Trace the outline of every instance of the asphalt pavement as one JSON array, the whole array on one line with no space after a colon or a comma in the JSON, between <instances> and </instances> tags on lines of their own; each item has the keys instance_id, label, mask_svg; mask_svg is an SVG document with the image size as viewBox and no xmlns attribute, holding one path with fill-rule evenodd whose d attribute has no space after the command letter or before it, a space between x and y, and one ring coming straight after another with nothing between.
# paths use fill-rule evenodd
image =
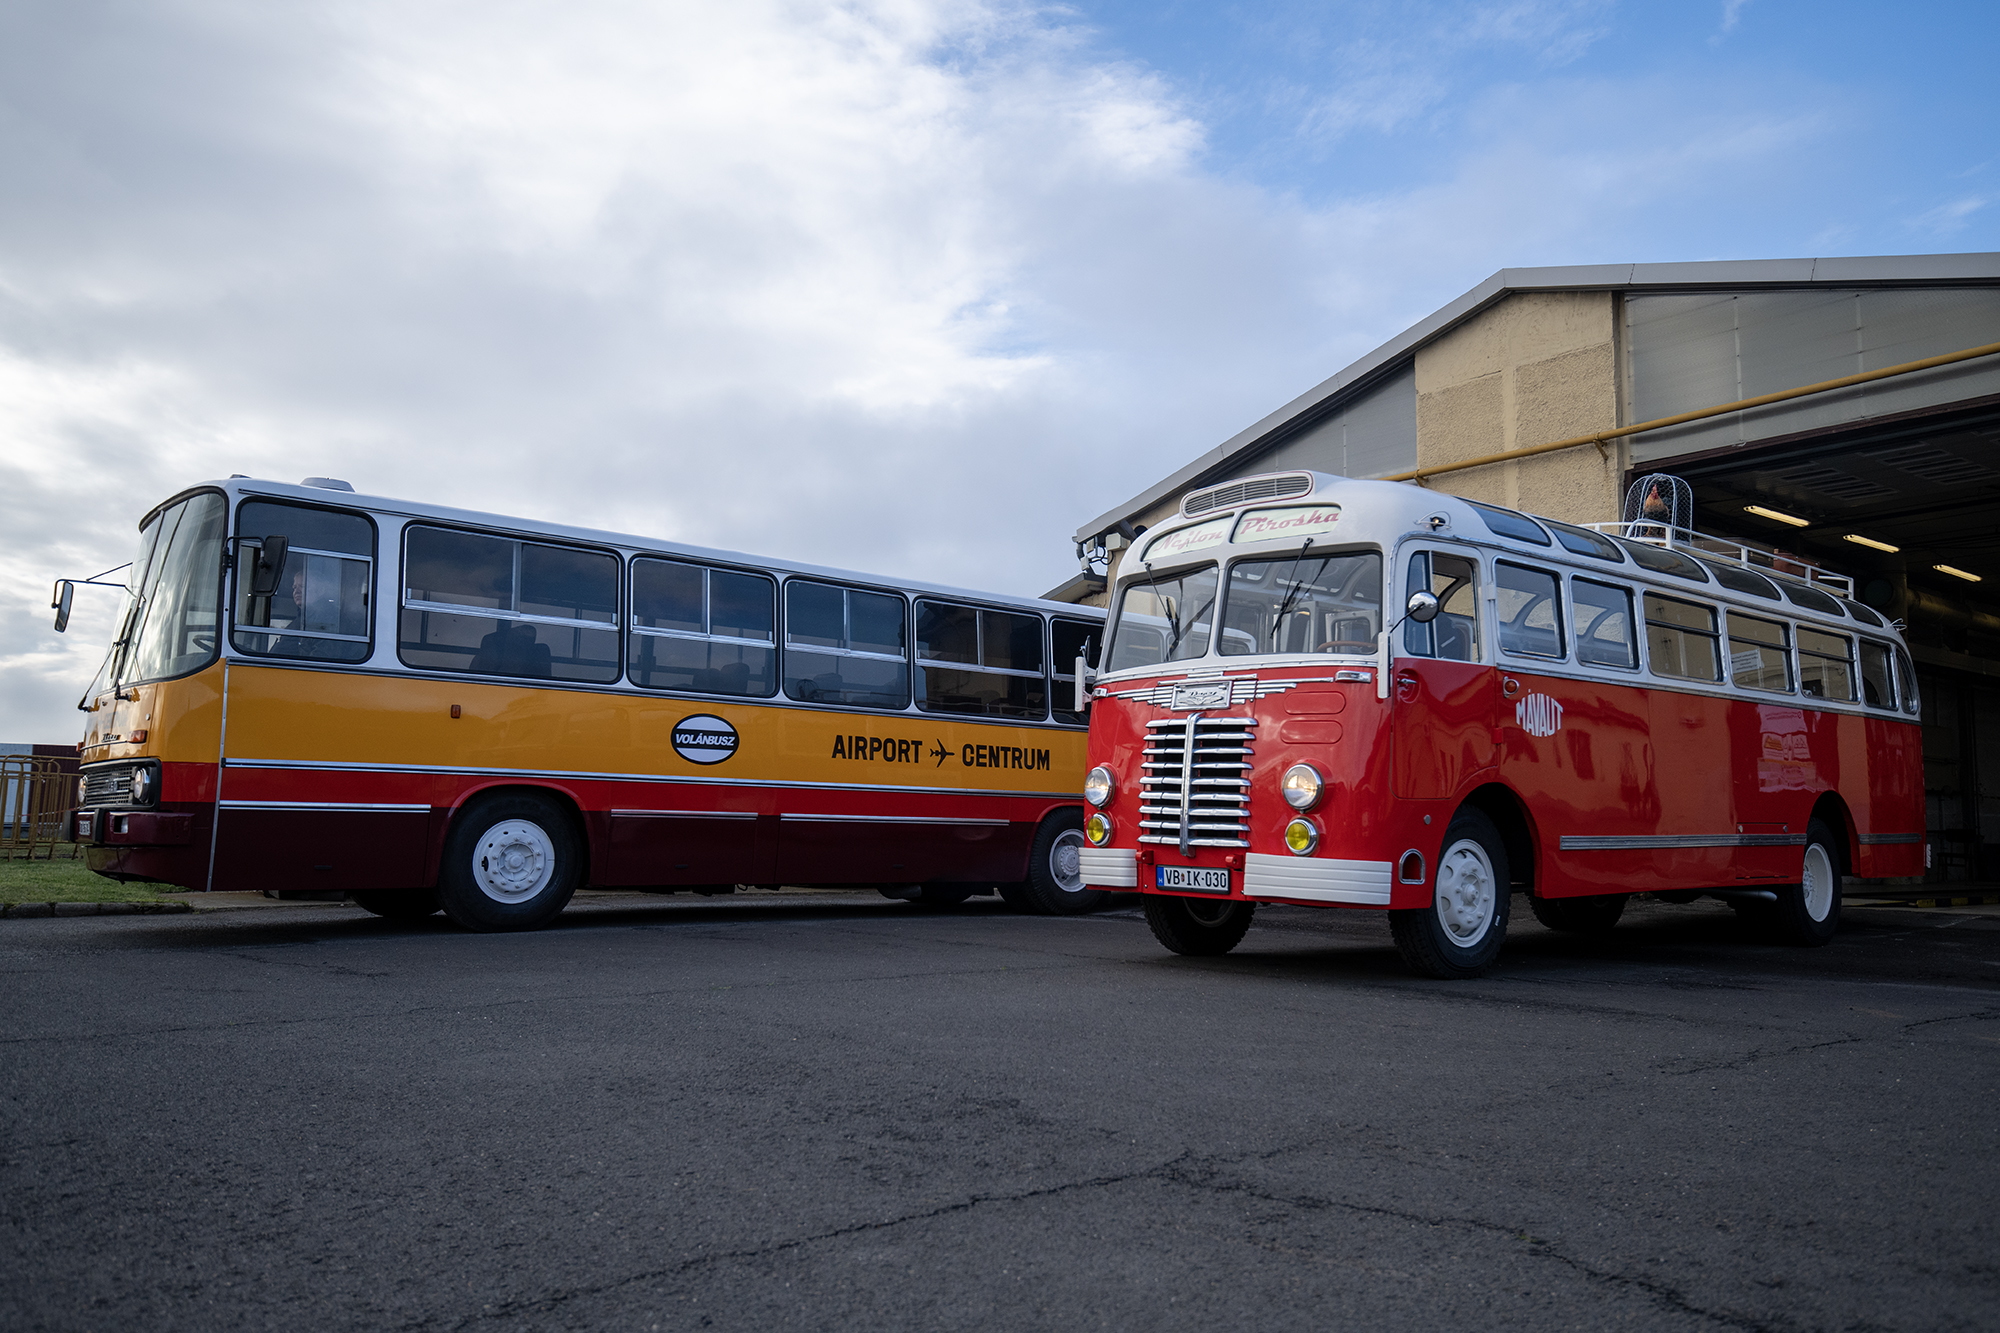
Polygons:
<instances>
[{"instance_id":1,"label":"asphalt pavement","mask_svg":"<svg viewBox=\"0 0 2000 1333\"><path fill-rule=\"evenodd\" d=\"M1480 981L1441 984L1404 975L1379 914L1267 908L1235 954L1201 961L1166 955L1133 909L1076 919L1024 918L981 903L942 913L863 895L592 899L540 934L487 936L385 922L346 907L6 922L0 943L0 1329L553 1329L1364 1328L1959 1329L2000 1325L1996 1074L2000 1074L2000 917L1972 912L1856 909L1831 947L1807 952L1762 943L1719 904L1639 906L1606 942L1548 934L1520 901L1501 966Z\"/></svg>"}]
</instances>

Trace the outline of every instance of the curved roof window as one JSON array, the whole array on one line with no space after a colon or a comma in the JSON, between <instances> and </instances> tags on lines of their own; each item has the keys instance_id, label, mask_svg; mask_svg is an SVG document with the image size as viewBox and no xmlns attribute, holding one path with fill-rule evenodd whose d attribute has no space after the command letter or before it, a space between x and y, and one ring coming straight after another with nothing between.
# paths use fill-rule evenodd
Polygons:
<instances>
[{"instance_id":1,"label":"curved roof window","mask_svg":"<svg viewBox=\"0 0 2000 1333\"><path fill-rule=\"evenodd\" d=\"M1831 595L1812 587L1787 583L1781 585L1786 597L1796 605L1838 617L1844 615L1840 603Z\"/></svg>"},{"instance_id":2,"label":"curved roof window","mask_svg":"<svg viewBox=\"0 0 2000 1333\"><path fill-rule=\"evenodd\" d=\"M1614 541L1600 533L1543 518L1540 523L1553 533L1562 546L1572 553L1618 563L1624 563L1624 557Z\"/></svg>"},{"instance_id":3,"label":"curved roof window","mask_svg":"<svg viewBox=\"0 0 2000 1333\"><path fill-rule=\"evenodd\" d=\"M1749 569L1717 562L1703 561L1721 585L1731 590L1775 601L1779 599L1779 589L1774 583Z\"/></svg>"},{"instance_id":4,"label":"curved roof window","mask_svg":"<svg viewBox=\"0 0 2000 1333\"><path fill-rule=\"evenodd\" d=\"M1472 501L1465 501L1477 512L1490 530L1497 535L1542 546L1552 545L1549 534L1535 521L1516 511Z\"/></svg>"},{"instance_id":5,"label":"curved roof window","mask_svg":"<svg viewBox=\"0 0 2000 1333\"><path fill-rule=\"evenodd\" d=\"M1871 626L1882 626L1885 622L1874 610L1860 603L1845 599L1839 599L1841 603L1856 620Z\"/></svg>"},{"instance_id":6,"label":"curved roof window","mask_svg":"<svg viewBox=\"0 0 2000 1333\"><path fill-rule=\"evenodd\" d=\"M1631 541L1621 540L1620 544L1637 564L1646 569L1704 583L1709 582L1709 576L1698 561L1669 549Z\"/></svg>"}]
</instances>

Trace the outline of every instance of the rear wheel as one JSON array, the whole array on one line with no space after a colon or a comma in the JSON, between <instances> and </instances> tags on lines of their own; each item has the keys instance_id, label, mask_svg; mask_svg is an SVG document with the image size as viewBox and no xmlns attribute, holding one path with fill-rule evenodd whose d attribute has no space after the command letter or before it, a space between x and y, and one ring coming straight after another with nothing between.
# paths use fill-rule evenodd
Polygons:
<instances>
[{"instance_id":1,"label":"rear wheel","mask_svg":"<svg viewBox=\"0 0 2000 1333\"><path fill-rule=\"evenodd\" d=\"M1537 920L1550 930L1587 935L1607 934L1616 925L1627 905L1628 895L1612 894L1555 899L1531 897L1530 906Z\"/></svg>"},{"instance_id":2,"label":"rear wheel","mask_svg":"<svg viewBox=\"0 0 2000 1333\"><path fill-rule=\"evenodd\" d=\"M1505 940L1511 893L1505 846L1489 817L1469 806L1457 812L1446 832L1428 907L1390 912L1392 935L1407 966L1418 974L1443 979L1476 977L1493 964Z\"/></svg>"},{"instance_id":3,"label":"rear wheel","mask_svg":"<svg viewBox=\"0 0 2000 1333\"><path fill-rule=\"evenodd\" d=\"M350 898L356 905L373 914L391 920L419 920L435 914L442 908L436 889L376 891L350 894Z\"/></svg>"},{"instance_id":4,"label":"rear wheel","mask_svg":"<svg viewBox=\"0 0 2000 1333\"><path fill-rule=\"evenodd\" d=\"M1082 830L1084 815L1080 808L1066 808L1049 815L1040 825L1030 856L1029 873L1021 895L1034 911L1042 914L1063 915L1082 914L1100 909L1110 896L1106 891L1088 888L1082 881L1079 852L1087 845Z\"/></svg>"},{"instance_id":5,"label":"rear wheel","mask_svg":"<svg viewBox=\"0 0 2000 1333\"><path fill-rule=\"evenodd\" d=\"M1170 951L1186 956L1218 956L1227 953L1239 943L1247 931L1255 911L1255 903L1225 899L1200 899L1147 893L1144 898L1144 910L1148 924L1158 941Z\"/></svg>"},{"instance_id":6,"label":"rear wheel","mask_svg":"<svg viewBox=\"0 0 2000 1333\"><path fill-rule=\"evenodd\" d=\"M1780 940L1801 947L1818 947L1830 942L1837 930L1841 906L1841 860L1834 834L1824 822L1816 819L1809 821L1801 869L1801 882L1777 890L1777 900L1768 917Z\"/></svg>"},{"instance_id":7,"label":"rear wheel","mask_svg":"<svg viewBox=\"0 0 2000 1333\"><path fill-rule=\"evenodd\" d=\"M477 801L460 813L447 837L438 891L444 911L458 926L477 931L530 930L545 925L568 903L582 877L582 849L576 830L566 811L548 798L532 792L509 792Z\"/></svg>"}]
</instances>

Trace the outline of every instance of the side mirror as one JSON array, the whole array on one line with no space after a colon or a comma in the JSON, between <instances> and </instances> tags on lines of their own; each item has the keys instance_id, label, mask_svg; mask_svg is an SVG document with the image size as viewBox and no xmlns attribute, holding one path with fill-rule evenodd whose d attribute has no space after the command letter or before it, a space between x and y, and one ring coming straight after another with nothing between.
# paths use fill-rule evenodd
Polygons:
<instances>
[{"instance_id":1,"label":"side mirror","mask_svg":"<svg viewBox=\"0 0 2000 1333\"><path fill-rule=\"evenodd\" d=\"M1439 614L1440 606L1438 598L1431 592L1424 590L1419 590L1411 593L1406 605L1406 618L1421 624L1428 624Z\"/></svg>"},{"instance_id":2,"label":"side mirror","mask_svg":"<svg viewBox=\"0 0 2000 1333\"><path fill-rule=\"evenodd\" d=\"M1095 677L1084 654L1079 654L1074 661L1075 697L1073 712L1082 713L1087 709L1091 690Z\"/></svg>"},{"instance_id":3,"label":"side mirror","mask_svg":"<svg viewBox=\"0 0 2000 1333\"><path fill-rule=\"evenodd\" d=\"M54 623L55 633L65 633L70 617L75 583L70 580L60 580L54 585L51 606L56 612Z\"/></svg>"},{"instance_id":4,"label":"side mirror","mask_svg":"<svg viewBox=\"0 0 2000 1333\"><path fill-rule=\"evenodd\" d=\"M274 594L287 558L289 542L287 537L273 535L264 538L251 571L250 594L256 597L268 597Z\"/></svg>"}]
</instances>

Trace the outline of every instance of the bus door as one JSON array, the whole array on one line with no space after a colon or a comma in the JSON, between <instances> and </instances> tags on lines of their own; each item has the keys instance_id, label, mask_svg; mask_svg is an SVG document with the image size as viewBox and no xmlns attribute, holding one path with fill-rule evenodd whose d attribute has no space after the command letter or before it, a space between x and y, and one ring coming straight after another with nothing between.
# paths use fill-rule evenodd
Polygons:
<instances>
[{"instance_id":1,"label":"bus door","mask_svg":"<svg viewBox=\"0 0 2000 1333\"><path fill-rule=\"evenodd\" d=\"M1394 782L1398 798L1443 799L1456 793L1469 776L1493 764L1493 671L1484 661L1478 602L1481 576L1475 554L1442 546L1404 550L1404 601L1412 591L1428 590L1439 599L1440 612L1428 625L1406 619L1400 632L1392 678L1394 713L1392 722Z\"/></svg>"}]
</instances>

